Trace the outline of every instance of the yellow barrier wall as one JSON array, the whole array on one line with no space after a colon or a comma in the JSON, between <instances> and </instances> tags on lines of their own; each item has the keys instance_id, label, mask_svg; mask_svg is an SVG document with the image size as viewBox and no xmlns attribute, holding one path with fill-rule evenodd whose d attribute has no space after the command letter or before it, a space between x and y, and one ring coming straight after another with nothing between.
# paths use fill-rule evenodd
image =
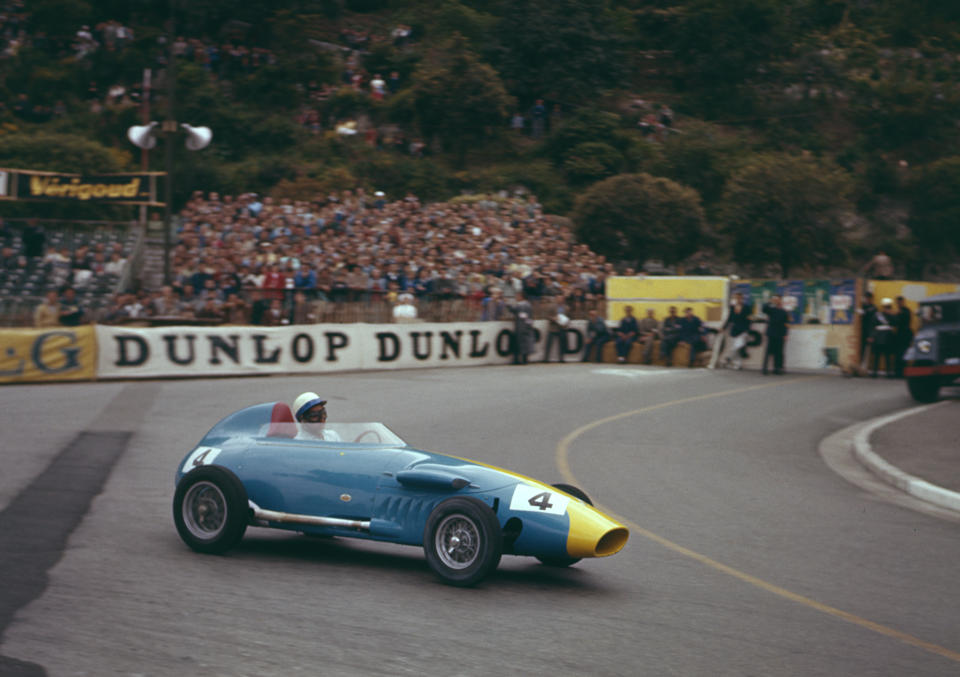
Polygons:
<instances>
[{"instance_id":1,"label":"yellow barrier wall","mask_svg":"<svg viewBox=\"0 0 960 677\"><path fill-rule=\"evenodd\" d=\"M682 316L684 307L692 307L696 315L705 322L720 322L723 317L728 281L727 277L663 277L659 276L643 277L619 277L609 277L606 284L607 308L607 321L619 321L624 315L624 306L631 305L634 309L634 316L639 319L645 317L647 308L654 308L656 319L662 321L671 305L677 306L678 315Z\"/></svg>"},{"instance_id":2,"label":"yellow barrier wall","mask_svg":"<svg viewBox=\"0 0 960 677\"><path fill-rule=\"evenodd\" d=\"M50 329L0 329L0 383L5 384L13 383L94 380L97 360L95 334L93 326L81 326Z\"/></svg>"}]
</instances>

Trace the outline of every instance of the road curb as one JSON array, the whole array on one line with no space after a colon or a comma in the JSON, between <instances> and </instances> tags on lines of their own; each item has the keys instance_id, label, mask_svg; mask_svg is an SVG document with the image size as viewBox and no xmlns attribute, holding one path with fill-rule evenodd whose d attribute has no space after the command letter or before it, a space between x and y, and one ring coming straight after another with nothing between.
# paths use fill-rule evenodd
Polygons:
<instances>
[{"instance_id":1,"label":"road curb","mask_svg":"<svg viewBox=\"0 0 960 677\"><path fill-rule=\"evenodd\" d=\"M883 481L914 497L960 514L960 493L949 490L904 472L891 464L873 451L869 441L870 435L877 429L901 419L941 405L942 403L919 406L869 421L858 430L853 439L853 453L859 462Z\"/></svg>"}]
</instances>

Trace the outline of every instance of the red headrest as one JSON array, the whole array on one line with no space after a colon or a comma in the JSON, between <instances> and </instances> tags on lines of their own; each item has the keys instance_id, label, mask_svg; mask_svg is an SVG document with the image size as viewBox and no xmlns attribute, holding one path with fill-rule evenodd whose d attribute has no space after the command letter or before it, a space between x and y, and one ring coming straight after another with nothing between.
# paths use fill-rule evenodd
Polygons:
<instances>
[{"instance_id":1,"label":"red headrest","mask_svg":"<svg viewBox=\"0 0 960 677\"><path fill-rule=\"evenodd\" d=\"M279 437L292 438L296 437L298 428L290 408L285 402L278 402L274 404L271 415L271 421L267 436L272 437Z\"/></svg>"}]
</instances>

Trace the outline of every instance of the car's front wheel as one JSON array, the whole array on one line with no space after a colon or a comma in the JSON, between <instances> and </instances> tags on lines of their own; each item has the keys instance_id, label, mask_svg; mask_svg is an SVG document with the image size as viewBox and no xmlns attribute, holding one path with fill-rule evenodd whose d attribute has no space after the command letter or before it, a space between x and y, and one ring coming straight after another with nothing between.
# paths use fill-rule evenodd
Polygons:
<instances>
[{"instance_id":1,"label":"car's front wheel","mask_svg":"<svg viewBox=\"0 0 960 677\"><path fill-rule=\"evenodd\" d=\"M215 466L200 466L185 475L177 485L173 502L173 513L177 531L184 542L195 551L211 554L221 554L238 543L244 535L248 522L248 504L246 492L240 480L230 470Z\"/></svg>"},{"instance_id":2,"label":"car's front wheel","mask_svg":"<svg viewBox=\"0 0 960 677\"><path fill-rule=\"evenodd\" d=\"M908 389L912 397L917 401L923 403L929 403L937 401L941 385L939 381L936 377L916 377L907 379L907 383Z\"/></svg>"},{"instance_id":3,"label":"car's front wheel","mask_svg":"<svg viewBox=\"0 0 960 677\"><path fill-rule=\"evenodd\" d=\"M430 567L444 582L459 586L471 586L483 579L498 566L502 552L502 536L499 523L492 509L480 500L472 498L451 498L439 504L431 513L425 526L423 542L426 558Z\"/></svg>"},{"instance_id":4,"label":"car's front wheel","mask_svg":"<svg viewBox=\"0 0 960 677\"><path fill-rule=\"evenodd\" d=\"M536 557L543 564L550 567L563 568L568 567L580 561L580 558L564 557ZM575 486L561 483L555 483L552 486L564 492L581 500L589 505L593 505L592 501L582 490Z\"/></svg>"}]
</instances>

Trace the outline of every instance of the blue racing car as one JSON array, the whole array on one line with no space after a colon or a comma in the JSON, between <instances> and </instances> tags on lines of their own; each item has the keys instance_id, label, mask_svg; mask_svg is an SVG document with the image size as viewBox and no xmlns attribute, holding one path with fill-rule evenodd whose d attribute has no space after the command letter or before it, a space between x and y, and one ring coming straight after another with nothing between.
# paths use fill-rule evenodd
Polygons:
<instances>
[{"instance_id":1,"label":"blue racing car","mask_svg":"<svg viewBox=\"0 0 960 677\"><path fill-rule=\"evenodd\" d=\"M188 546L201 553L222 553L238 543L249 525L283 529L314 535L354 537L423 547L429 566L447 583L463 586L474 584L495 570L503 553L535 557L550 566L568 566L583 558L613 555L623 548L630 534L625 526L594 508L585 494L570 485L548 485L508 471L461 458L421 451L410 447L381 423L297 423L285 402L259 404L237 411L216 424L182 461L177 469L173 511L177 531Z\"/></svg>"}]
</instances>

